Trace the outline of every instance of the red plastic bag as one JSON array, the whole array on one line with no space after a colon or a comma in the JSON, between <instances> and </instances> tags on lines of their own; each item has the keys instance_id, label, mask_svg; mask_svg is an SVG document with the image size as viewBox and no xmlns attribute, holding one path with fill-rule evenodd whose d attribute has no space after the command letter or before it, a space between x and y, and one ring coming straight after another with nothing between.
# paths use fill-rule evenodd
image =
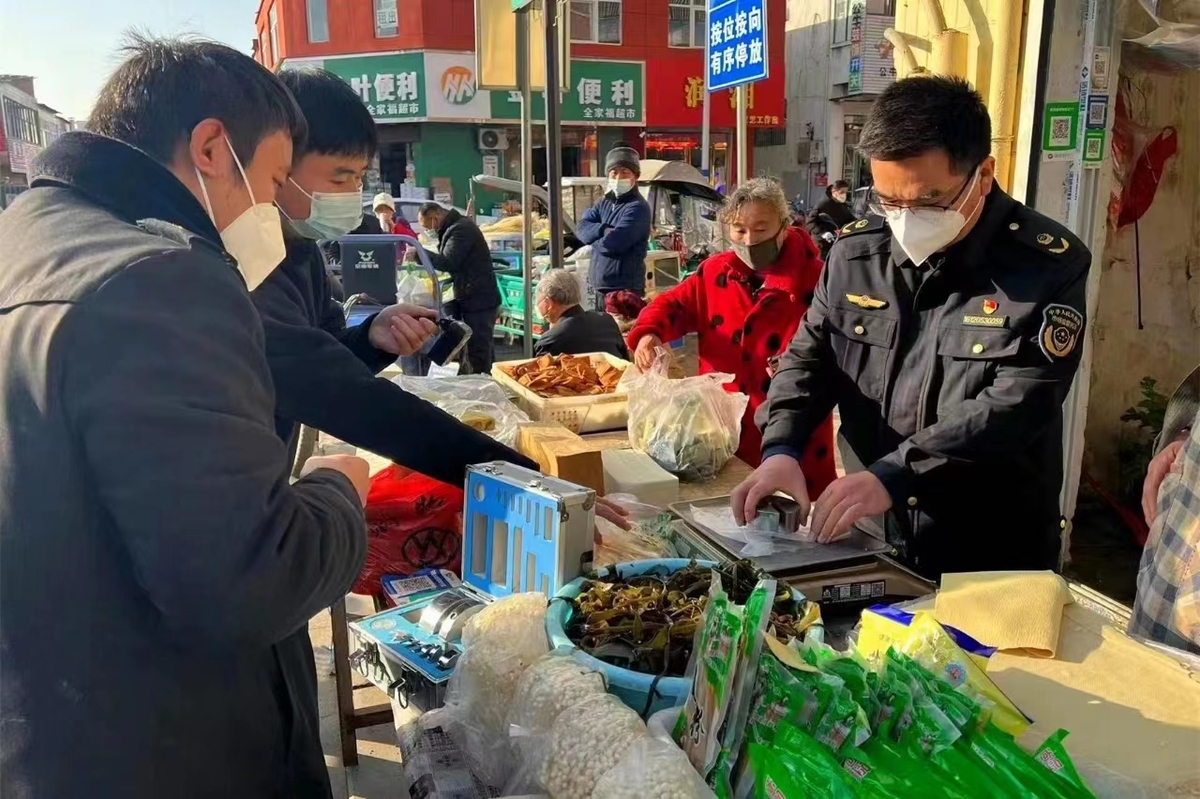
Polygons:
<instances>
[{"instance_id":1,"label":"red plastic bag","mask_svg":"<svg viewBox=\"0 0 1200 799\"><path fill-rule=\"evenodd\" d=\"M365 509L368 539L366 562L353 588L354 593L383 596L381 579L384 574L408 575L424 568L442 568L460 573L463 499L463 490L393 464L372 477Z\"/></svg>"}]
</instances>

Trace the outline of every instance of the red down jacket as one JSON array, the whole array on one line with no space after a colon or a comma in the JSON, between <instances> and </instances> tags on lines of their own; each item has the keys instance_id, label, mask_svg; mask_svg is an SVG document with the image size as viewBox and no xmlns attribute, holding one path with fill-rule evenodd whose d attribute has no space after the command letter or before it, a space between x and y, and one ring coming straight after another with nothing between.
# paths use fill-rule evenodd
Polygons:
<instances>
[{"instance_id":1,"label":"red down jacket","mask_svg":"<svg viewBox=\"0 0 1200 799\"><path fill-rule=\"evenodd\" d=\"M640 314L627 339L631 353L644 335L655 335L663 341L673 341L689 333L698 333L699 372L728 372L737 377L727 389L741 391L751 398L742 425L738 457L755 467L761 460L761 434L754 422L754 413L766 399L769 385L768 360L784 352L809 305L822 268L815 244L807 232L790 227L776 263L762 270L751 270L730 250L704 260L698 271L670 290L656 297ZM831 419L826 419L809 443L801 463L813 500L836 478ZM763 280L758 292L752 290L756 278Z\"/></svg>"}]
</instances>

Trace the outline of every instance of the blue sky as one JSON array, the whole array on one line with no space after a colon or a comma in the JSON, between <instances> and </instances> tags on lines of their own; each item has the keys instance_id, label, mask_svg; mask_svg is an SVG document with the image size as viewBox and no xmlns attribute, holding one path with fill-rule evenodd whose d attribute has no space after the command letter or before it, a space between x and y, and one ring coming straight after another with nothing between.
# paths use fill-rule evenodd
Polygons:
<instances>
[{"instance_id":1,"label":"blue sky","mask_svg":"<svg viewBox=\"0 0 1200 799\"><path fill-rule=\"evenodd\" d=\"M248 53L254 34L255 0L0 0L0 31L4 31L0 53L0 73L33 75L38 99L69 117L86 119L98 91L119 61L116 52L123 32L135 27L160 35L193 33L220 41Z\"/></svg>"}]
</instances>

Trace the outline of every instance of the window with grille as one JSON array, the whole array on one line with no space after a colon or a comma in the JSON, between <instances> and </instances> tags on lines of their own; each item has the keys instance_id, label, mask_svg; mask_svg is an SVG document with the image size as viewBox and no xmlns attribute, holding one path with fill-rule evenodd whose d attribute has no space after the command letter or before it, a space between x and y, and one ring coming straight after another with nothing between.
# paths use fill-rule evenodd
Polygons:
<instances>
[{"instance_id":1,"label":"window with grille","mask_svg":"<svg viewBox=\"0 0 1200 799\"><path fill-rule=\"evenodd\" d=\"M570 31L572 41L614 44L620 44L622 39L622 21L621 2L617 0L571 0Z\"/></svg>"},{"instance_id":2,"label":"window with grille","mask_svg":"<svg viewBox=\"0 0 1200 799\"><path fill-rule=\"evenodd\" d=\"M398 23L397 0L374 0L375 24L376 38L398 36Z\"/></svg>"},{"instance_id":3,"label":"window with grille","mask_svg":"<svg viewBox=\"0 0 1200 799\"><path fill-rule=\"evenodd\" d=\"M36 145L42 144L40 122L37 111L29 108L5 96L3 100L3 109L5 132L9 139L21 141Z\"/></svg>"},{"instance_id":4,"label":"window with grille","mask_svg":"<svg viewBox=\"0 0 1200 799\"><path fill-rule=\"evenodd\" d=\"M786 130L783 128L760 128L753 131L755 147L781 146L786 144Z\"/></svg>"},{"instance_id":5,"label":"window with grille","mask_svg":"<svg viewBox=\"0 0 1200 799\"><path fill-rule=\"evenodd\" d=\"M310 43L323 43L329 41L328 15L327 0L306 0L306 11L308 31L308 38Z\"/></svg>"},{"instance_id":6,"label":"window with grille","mask_svg":"<svg viewBox=\"0 0 1200 799\"><path fill-rule=\"evenodd\" d=\"M705 0L670 0L669 11L669 45L673 47L686 47L703 48L706 43L706 13Z\"/></svg>"}]
</instances>

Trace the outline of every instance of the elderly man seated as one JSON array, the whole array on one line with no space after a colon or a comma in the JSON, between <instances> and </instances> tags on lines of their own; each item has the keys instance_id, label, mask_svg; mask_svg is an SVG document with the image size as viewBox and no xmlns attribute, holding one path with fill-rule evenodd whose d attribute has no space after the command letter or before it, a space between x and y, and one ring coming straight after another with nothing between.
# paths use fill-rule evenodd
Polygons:
<instances>
[{"instance_id":1,"label":"elderly man seated","mask_svg":"<svg viewBox=\"0 0 1200 799\"><path fill-rule=\"evenodd\" d=\"M534 355L553 355L604 352L623 359L629 359L629 353L615 320L606 313L599 311L585 311L581 306L581 288L575 275L562 269L552 269L539 279L535 294L535 309L550 324L550 328L534 345Z\"/></svg>"}]
</instances>

